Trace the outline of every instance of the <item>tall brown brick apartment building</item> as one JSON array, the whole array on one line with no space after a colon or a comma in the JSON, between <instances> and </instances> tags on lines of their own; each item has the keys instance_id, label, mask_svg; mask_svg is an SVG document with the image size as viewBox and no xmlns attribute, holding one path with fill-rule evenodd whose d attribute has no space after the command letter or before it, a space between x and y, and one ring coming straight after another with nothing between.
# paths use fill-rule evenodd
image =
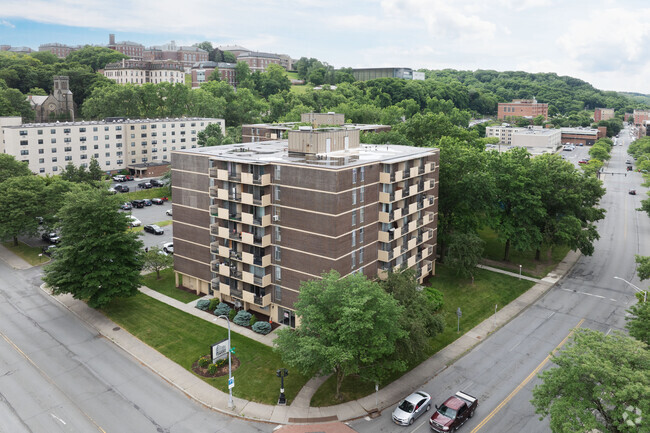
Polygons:
<instances>
[{"instance_id":1,"label":"tall brown brick apartment building","mask_svg":"<svg viewBox=\"0 0 650 433\"><path fill-rule=\"evenodd\" d=\"M293 307L302 281L318 278L324 272L335 268L342 276L359 271L371 278L386 276L386 271L404 266L415 269L420 282L435 271L439 149L386 145L360 145L359 130L344 128L303 129L289 132L289 139L184 150L172 153L175 270L177 282L200 293L208 293L251 311L269 316L272 320L295 326Z\"/></svg>"}]
</instances>

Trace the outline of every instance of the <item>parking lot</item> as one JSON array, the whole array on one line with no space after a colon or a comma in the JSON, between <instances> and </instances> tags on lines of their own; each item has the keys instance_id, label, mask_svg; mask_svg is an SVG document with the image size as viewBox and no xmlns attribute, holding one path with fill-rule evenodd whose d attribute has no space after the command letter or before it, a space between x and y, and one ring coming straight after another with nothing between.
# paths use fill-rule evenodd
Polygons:
<instances>
[{"instance_id":1,"label":"parking lot","mask_svg":"<svg viewBox=\"0 0 650 433\"><path fill-rule=\"evenodd\" d=\"M120 211L132 215L142 222L142 226L149 224L155 224L166 221L171 221L172 217L164 213L172 207L170 202L165 202L161 205L156 205L146 206L143 208L135 208L129 211ZM172 224L160 227L164 230L164 235L156 235L142 231L141 234L141 238L144 242L144 246L149 248L156 246L162 248L162 244L168 242L172 242L173 234Z\"/></svg>"}]
</instances>

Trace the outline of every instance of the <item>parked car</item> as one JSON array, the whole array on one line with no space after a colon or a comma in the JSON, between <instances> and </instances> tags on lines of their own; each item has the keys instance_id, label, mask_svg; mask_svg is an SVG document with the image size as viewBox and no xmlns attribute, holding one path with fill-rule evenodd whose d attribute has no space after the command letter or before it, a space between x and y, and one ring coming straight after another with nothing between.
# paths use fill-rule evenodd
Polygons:
<instances>
[{"instance_id":1,"label":"parked car","mask_svg":"<svg viewBox=\"0 0 650 433\"><path fill-rule=\"evenodd\" d=\"M115 185L113 188L117 191L123 193L129 192L129 187L125 185Z\"/></svg>"},{"instance_id":2,"label":"parked car","mask_svg":"<svg viewBox=\"0 0 650 433\"><path fill-rule=\"evenodd\" d=\"M134 200L130 202L132 203L133 208L144 208L145 204L144 200Z\"/></svg>"},{"instance_id":3,"label":"parked car","mask_svg":"<svg viewBox=\"0 0 650 433\"><path fill-rule=\"evenodd\" d=\"M122 182L126 181L126 176L124 175L116 175L112 177L113 181L118 182Z\"/></svg>"},{"instance_id":4,"label":"parked car","mask_svg":"<svg viewBox=\"0 0 650 433\"><path fill-rule=\"evenodd\" d=\"M141 221L137 218L134 216L130 215L128 216L127 217L130 222L129 221L129 225L132 227L138 227L142 225Z\"/></svg>"},{"instance_id":5,"label":"parked car","mask_svg":"<svg viewBox=\"0 0 650 433\"><path fill-rule=\"evenodd\" d=\"M152 205L152 201L149 199L143 199L144 205L146 206L150 206Z\"/></svg>"},{"instance_id":6,"label":"parked car","mask_svg":"<svg viewBox=\"0 0 650 433\"><path fill-rule=\"evenodd\" d=\"M466 393L458 391L455 395L450 397L440 406L436 405L436 411L429 420L429 424L432 430L439 433L445 433L456 430L465 423L467 419L472 418L478 405L478 399Z\"/></svg>"},{"instance_id":7,"label":"parked car","mask_svg":"<svg viewBox=\"0 0 650 433\"><path fill-rule=\"evenodd\" d=\"M636 195L636 190L634 189L630 189L629 192L630 195Z\"/></svg>"},{"instance_id":8,"label":"parked car","mask_svg":"<svg viewBox=\"0 0 650 433\"><path fill-rule=\"evenodd\" d=\"M56 245L50 245L46 246L43 246L42 249L42 254L47 255L45 256L51 257L54 252L57 248Z\"/></svg>"},{"instance_id":9,"label":"parked car","mask_svg":"<svg viewBox=\"0 0 650 433\"><path fill-rule=\"evenodd\" d=\"M117 190L116 189L111 187L111 188L108 189L108 192L111 194L117 194Z\"/></svg>"},{"instance_id":10,"label":"parked car","mask_svg":"<svg viewBox=\"0 0 650 433\"><path fill-rule=\"evenodd\" d=\"M142 189L148 189L152 188L152 184L149 182L142 182L138 184L138 187Z\"/></svg>"},{"instance_id":11,"label":"parked car","mask_svg":"<svg viewBox=\"0 0 650 433\"><path fill-rule=\"evenodd\" d=\"M627 171L633 171L633 167L630 165L629 164L626 168Z\"/></svg>"},{"instance_id":12,"label":"parked car","mask_svg":"<svg viewBox=\"0 0 650 433\"><path fill-rule=\"evenodd\" d=\"M590 161L588 159L584 158L580 160L577 162L580 164L586 164Z\"/></svg>"},{"instance_id":13,"label":"parked car","mask_svg":"<svg viewBox=\"0 0 650 433\"><path fill-rule=\"evenodd\" d=\"M124 202L120 207L120 209L125 210L132 210L133 207L131 203L129 202Z\"/></svg>"},{"instance_id":14,"label":"parked car","mask_svg":"<svg viewBox=\"0 0 650 433\"><path fill-rule=\"evenodd\" d=\"M150 201L154 204L159 205L163 205L164 203L164 201L160 198L154 198Z\"/></svg>"},{"instance_id":15,"label":"parked car","mask_svg":"<svg viewBox=\"0 0 650 433\"><path fill-rule=\"evenodd\" d=\"M423 391L416 391L401 401L392 413L392 418L395 423L399 425L410 425L423 413L430 409L431 396Z\"/></svg>"},{"instance_id":16,"label":"parked car","mask_svg":"<svg viewBox=\"0 0 650 433\"><path fill-rule=\"evenodd\" d=\"M125 175L125 181L133 181L134 179L135 178L131 175Z\"/></svg>"},{"instance_id":17,"label":"parked car","mask_svg":"<svg viewBox=\"0 0 650 433\"><path fill-rule=\"evenodd\" d=\"M166 242L168 243L164 243L163 246L162 250L166 253L171 254L173 255L174 251L173 244L173 242Z\"/></svg>"},{"instance_id":18,"label":"parked car","mask_svg":"<svg viewBox=\"0 0 650 433\"><path fill-rule=\"evenodd\" d=\"M168 209L165 213L166 215L171 216L172 216L172 209Z\"/></svg>"},{"instance_id":19,"label":"parked car","mask_svg":"<svg viewBox=\"0 0 650 433\"><path fill-rule=\"evenodd\" d=\"M160 187L164 186L164 182L161 181L156 179L153 179L148 182L154 187Z\"/></svg>"},{"instance_id":20,"label":"parked car","mask_svg":"<svg viewBox=\"0 0 650 433\"><path fill-rule=\"evenodd\" d=\"M144 229L145 232L148 232L156 235L160 235L164 234L164 230L160 227L159 226L154 224L149 224L151 225L145 225L143 229Z\"/></svg>"},{"instance_id":21,"label":"parked car","mask_svg":"<svg viewBox=\"0 0 650 433\"><path fill-rule=\"evenodd\" d=\"M57 233L55 232L46 232L42 234L42 239L52 244L56 244L58 243L60 239Z\"/></svg>"},{"instance_id":22,"label":"parked car","mask_svg":"<svg viewBox=\"0 0 650 433\"><path fill-rule=\"evenodd\" d=\"M630 159L627 159L625 163L628 165L631 165L632 163Z\"/></svg>"}]
</instances>

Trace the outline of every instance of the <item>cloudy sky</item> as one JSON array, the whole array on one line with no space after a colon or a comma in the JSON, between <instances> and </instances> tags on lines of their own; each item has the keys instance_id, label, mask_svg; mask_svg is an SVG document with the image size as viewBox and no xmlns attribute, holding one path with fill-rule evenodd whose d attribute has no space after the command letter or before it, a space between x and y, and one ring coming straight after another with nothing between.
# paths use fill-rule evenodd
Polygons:
<instances>
[{"instance_id":1,"label":"cloudy sky","mask_svg":"<svg viewBox=\"0 0 650 433\"><path fill-rule=\"evenodd\" d=\"M37 48L41 43L56 42L68 44L107 44L109 33L115 33L118 41L131 40L147 46L164 44L174 39L178 45L209 40L216 46L235 44L254 50L289 54L293 57L315 57L336 67L363 67L396 66L436 69L449 68L464 70L486 69L537 72L554 72L583 79L603 90L631 91L650 94L650 61L650 4L645 0L445 0L264 0L184 0L0 0L0 44Z\"/></svg>"}]
</instances>

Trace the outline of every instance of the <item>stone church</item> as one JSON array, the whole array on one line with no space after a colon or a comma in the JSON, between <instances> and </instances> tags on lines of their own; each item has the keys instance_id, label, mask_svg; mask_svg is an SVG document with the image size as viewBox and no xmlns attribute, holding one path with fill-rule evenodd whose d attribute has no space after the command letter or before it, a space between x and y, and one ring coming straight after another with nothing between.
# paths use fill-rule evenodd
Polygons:
<instances>
[{"instance_id":1,"label":"stone church","mask_svg":"<svg viewBox=\"0 0 650 433\"><path fill-rule=\"evenodd\" d=\"M50 95L46 96L29 95L27 98L32 108L35 112L35 122L40 123L52 122L57 120L66 121L74 121L75 115L75 104L73 100L73 95L69 88L69 76L53 76L53 91Z\"/></svg>"}]
</instances>

